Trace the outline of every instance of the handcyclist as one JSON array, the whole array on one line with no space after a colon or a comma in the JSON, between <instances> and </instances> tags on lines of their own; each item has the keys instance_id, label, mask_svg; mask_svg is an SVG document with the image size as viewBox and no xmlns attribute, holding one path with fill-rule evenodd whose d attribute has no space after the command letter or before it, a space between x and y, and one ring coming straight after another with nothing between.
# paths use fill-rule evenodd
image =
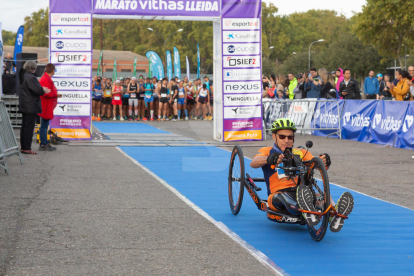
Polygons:
<instances>
[{"instance_id":1,"label":"handcyclist","mask_svg":"<svg viewBox=\"0 0 414 276\"><path fill-rule=\"evenodd\" d=\"M280 170L272 168L272 166L280 166L284 157L284 152L287 147L293 147L296 127L290 119L281 118L276 120L272 125L272 137L275 144L271 147L267 147L261 148L252 161L250 165L253 168L262 168L267 187L268 199L268 205L271 210L285 210L294 215L300 215L299 209L316 212L313 202L313 192L305 185L296 186L298 179L288 179ZM348 192L344 192L340 197L335 208L339 215L347 216L352 212L353 204L347 204L353 201L353 196ZM335 215L330 222L330 230L333 232L339 232L342 228L345 219ZM303 149L292 149L293 155L299 155L303 161L310 161L314 156L309 152ZM320 217L316 215L307 213L302 213L309 225L314 226L320 222ZM325 153L319 156L327 168L331 165L331 160L329 154Z\"/></svg>"},{"instance_id":2,"label":"handcyclist","mask_svg":"<svg viewBox=\"0 0 414 276\"><path fill-rule=\"evenodd\" d=\"M188 114L186 102L187 101L186 96L186 89L185 89L183 81L178 80L178 120L181 120L181 110L184 109L185 116L185 120L188 120Z\"/></svg>"},{"instance_id":3,"label":"handcyclist","mask_svg":"<svg viewBox=\"0 0 414 276\"><path fill-rule=\"evenodd\" d=\"M163 77L161 85L158 86L157 92L159 100L158 122L159 121L161 121L161 115L163 115L162 120L163 121L164 121L169 118L167 117L166 119L166 115L168 106L169 94L169 90L167 87L168 79Z\"/></svg>"},{"instance_id":4,"label":"handcyclist","mask_svg":"<svg viewBox=\"0 0 414 276\"><path fill-rule=\"evenodd\" d=\"M153 121L154 113L154 101L153 92L155 88L153 84L150 82L150 78L148 76L144 85L145 97L145 105L150 111L150 120ZM147 118L145 117L144 116L143 121L147 121Z\"/></svg>"},{"instance_id":5,"label":"handcyclist","mask_svg":"<svg viewBox=\"0 0 414 276\"><path fill-rule=\"evenodd\" d=\"M129 116L128 120L132 121L133 112L135 116L135 121L139 120L138 119L138 108L139 86L135 77L132 77L132 78L127 88L127 92L128 92L130 96L128 102L129 108L128 113L129 111Z\"/></svg>"}]
</instances>

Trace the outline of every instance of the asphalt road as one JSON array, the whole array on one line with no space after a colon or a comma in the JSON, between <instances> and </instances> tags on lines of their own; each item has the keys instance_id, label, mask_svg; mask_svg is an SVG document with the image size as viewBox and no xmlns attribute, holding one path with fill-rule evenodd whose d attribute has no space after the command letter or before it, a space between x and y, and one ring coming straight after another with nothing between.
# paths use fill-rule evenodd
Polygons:
<instances>
[{"instance_id":1,"label":"asphalt road","mask_svg":"<svg viewBox=\"0 0 414 276\"><path fill-rule=\"evenodd\" d=\"M25 156L26 164L22 166L16 158L9 158L10 176L0 171L0 275L205 275L267 275L272 272L261 264L244 249L192 209L156 180L113 147L78 147L58 146L58 151L49 153L40 152L37 156ZM412 181L413 175L414 151L381 147L377 145L343 140L297 135L295 145L304 145L308 139L315 143L311 151L314 155L326 152L331 155L333 164L329 171L330 181L354 190L410 208L414 209ZM178 122L147 123L161 129L199 140L212 142L212 122L182 121ZM256 147L243 147L245 157L253 157L260 147L272 145L271 141L253 142ZM223 143L225 149L232 150Z\"/></svg>"}]
</instances>

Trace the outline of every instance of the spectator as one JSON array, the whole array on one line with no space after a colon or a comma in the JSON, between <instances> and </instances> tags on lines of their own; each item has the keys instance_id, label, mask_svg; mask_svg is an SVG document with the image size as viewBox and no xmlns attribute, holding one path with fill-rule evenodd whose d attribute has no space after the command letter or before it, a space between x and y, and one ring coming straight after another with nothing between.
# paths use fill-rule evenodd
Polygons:
<instances>
[{"instance_id":1,"label":"spectator","mask_svg":"<svg viewBox=\"0 0 414 276\"><path fill-rule=\"evenodd\" d=\"M297 86L298 82L296 78L294 77L292 73L289 73L288 75L289 81L288 94L286 94L291 100L295 98L294 90Z\"/></svg>"},{"instance_id":2,"label":"spectator","mask_svg":"<svg viewBox=\"0 0 414 276\"><path fill-rule=\"evenodd\" d=\"M383 80L384 85L381 90L381 85L380 88L380 96L379 96L381 100L392 100L392 94L390 93L388 85L390 84L390 76L386 74L385 76L384 74L384 82Z\"/></svg>"},{"instance_id":3,"label":"spectator","mask_svg":"<svg viewBox=\"0 0 414 276\"><path fill-rule=\"evenodd\" d=\"M284 84L286 79L285 75L281 74L280 76L279 74L279 81L277 85L277 98L279 98L279 99L283 98L284 94Z\"/></svg>"},{"instance_id":4,"label":"spectator","mask_svg":"<svg viewBox=\"0 0 414 276\"><path fill-rule=\"evenodd\" d=\"M351 73L349 69L346 69L342 72L344 72L344 79L340 84L339 92L339 96L343 98L344 99L360 99L361 97L359 89L359 86L357 81L351 78Z\"/></svg>"},{"instance_id":5,"label":"spectator","mask_svg":"<svg viewBox=\"0 0 414 276\"><path fill-rule=\"evenodd\" d=\"M372 69L369 73L369 75L364 81L364 92L366 96L367 99L379 99L379 91L380 89L378 80L375 78L375 74L373 70Z\"/></svg>"},{"instance_id":6,"label":"spectator","mask_svg":"<svg viewBox=\"0 0 414 276\"><path fill-rule=\"evenodd\" d=\"M276 96L276 85L274 81L272 80L270 80L270 85L268 89L267 90L266 94L263 94L263 98L275 98Z\"/></svg>"},{"instance_id":7,"label":"spectator","mask_svg":"<svg viewBox=\"0 0 414 276\"><path fill-rule=\"evenodd\" d=\"M410 80L410 76L407 71L406 71L399 69L396 73L397 81L398 79L398 84L396 85L395 86L392 82L389 86L391 94L395 97L397 101L412 101L413 97L410 92L410 86L411 82Z\"/></svg>"},{"instance_id":8,"label":"spectator","mask_svg":"<svg viewBox=\"0 0 414 276\"><path fill-rule=\"evenodd\" d=\"M273 74L271 74L270 78L270 82L274 81L274 82L276 85L278 81L278 77Z\"/></svg>"},{"instance_id":9,"label":"spectator","mask_svg":"<svg viewBox=\"0 0 414 276\"><path fill-rule=\"evenodd\" d=\"M13 58L12 59L10 52L9 54L8 52L7 57L4 61L6 65L6 72L7 70L10 74L11 73L16 71L16 65Z\"/></svg>"},{"instance_id":10,"label":"spectator","mask_svg":"<svg viewBox=\"0 0 414 276\"><path fill-rule=\"evenodd\" d=\"M335 99L339 98L339 96L335 88L335 80L333 75L328 73L327 71L322 69L320 69L319 74L321 76L322 80L320 98L331 99Z\"/></svg>"},{"instance_id":11,"label":"spectator","mask_svg":"<svg viewBox=\"0 0 414 276\"><path fill-rule=\"evenodd\" d=\"M310 71L310 75L308 75L308 80L305 86L305 90L307 90L307 98L318 98L320 93L321 84L321 80L318 76L316 68L311 68Z\"/></svg>"},{"instance_id":12,"label":"spectator","mask_svg":"<svg viewBox=\"0 0 414 276\"><path fill-rule=\"evenodd\" d=\"M289 93L288 88L290 84L290 80L288 78L286 79L285 80L283 84L283 89L282 98L284 99L288 99L289 97Z\"/></svg>"},{"instance_id":13,"label":"spectator","mask_svg":"<svg viewBox=\"0 0 414 276\"><path fill-rule=\"evenodd\" d=\"M19 83L20 87L19 104L19 109L22 114L22 125L20 131L21 152L25 154L38 154L31 149L32 138L37 115L42 112L40 96L52 92L48 87L42 87L34 74L36 70L37 66L35 61L30 60L25 63L24 68L19 71Z\"/></svg>"},{"instance_id":14,"label":"spectator","mask_svg":"<svg viewBox=\"0 0 414 276\"><path fill-rule=\"evenodd\" d=\"M410 88L410 92L414 97L414 82L413 84L414 78L414 66L410 66L408 69L408 73L410 74L411 80Z\"/></svg>"},{"instance_id":15,"label":"spectator","mask_svg":"<svg viewBox=\"0 0 414 276\"><path fill-rule=\"evenodd\" d=\"M336 75L336 91L339 91L339 87L341 82L343 81L344 77L343 70L340 68L339 68L335 71Z\"/></svg>"},{"instance_id":16,"label":"spectator","mask_svg":"<svg viewBox=\"0 0 414 276\"><path fill-rule=\"evenodd\" d=\"M302 99L303 93L304 82L304 78L302 74L300 74L296 76L297 81L297 85L295 89L293 91L295 100L296 99Z\"/></svg>"},{"instance_id":17,"label":"spectator","mask_svg":"<svg viewBox=\"0 0 414 276\"><path fill-rule=\"evenodd\" d=\"M41 78L40 78L39 82L41 86L46 87L51 90L51 92L40 97L41 101L42 113L38 114L41 118L41 124L39 133L40 139L40 144L39 151L52 151L57 148L50 146L47 139L47 134L50 120L52 120L54 116L54 110L57 105L57 98L62 96L61 94L57 93L57 89L54 84L52 80L52 76L54 75L55 71L55 66L50 63L45 66L45 72Z\"/></svg>"},{"instance_id":18,"label":"spectator","mask_svg":"<svg viewBox=\"0 0 414 276\"><path fill-rule=\"evenodd\" d=\"M267 77L268 76L263 75L262 77L262 81L263 91L267 91L267 89L269 86L270 81L269 80Z\"/></svg>"}]
</instances>

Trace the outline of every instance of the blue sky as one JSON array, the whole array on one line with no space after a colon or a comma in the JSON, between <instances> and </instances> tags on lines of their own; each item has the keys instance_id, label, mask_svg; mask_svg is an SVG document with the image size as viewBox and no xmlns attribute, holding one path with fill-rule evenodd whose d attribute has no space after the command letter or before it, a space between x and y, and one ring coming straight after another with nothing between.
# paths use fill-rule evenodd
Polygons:
<instances>
[{"instance_id":1,"label":"blue sky","mask_svg":"<svg viewBox=\"0 0 414 276\"><path fill-rule=\"evenodd\" d=\"M292 1L280 0L263 0L266 2L275 4L279 9L278 14L283 15L290 14L296 12L304 12L311 9L327 9L334 10L348 17L352 17L353 11L360 12L363 4L365 4L365 0L349 0L345 1L325 0L296 0ZM25 16L29 16L33 12L48 6L50 0L13 0L11 1L3 1L0 8L1 14L0 20L1 20L3 29L16 32L19 26L23 24Z\"/></svg>"}]
</instances>

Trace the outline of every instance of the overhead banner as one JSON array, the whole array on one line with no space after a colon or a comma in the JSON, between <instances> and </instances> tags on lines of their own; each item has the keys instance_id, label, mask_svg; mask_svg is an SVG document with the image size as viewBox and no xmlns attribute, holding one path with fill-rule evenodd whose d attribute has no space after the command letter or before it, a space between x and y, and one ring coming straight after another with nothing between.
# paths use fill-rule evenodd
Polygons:
<instances>
[{"instance_id":1,"label":"overhead banner","mask_svg":"<svg viewBox=\"0 0 414 276\"><path fill-rule=\"evenodd\" d=\"M22 53L23 44L24 34L24 26L20 26L16 34L15 42L14 53L14 61L17 65L17 55L18 53Z\"/></svg>"},{"instance_id":2,"label":"overhead banner","mask_svg":"<svg viewBox=\"0 0 414 276\"><path fill-rule=\"evenodd\" d=\"M173 70L172 59L170 51L167 50L166 52L167 60L166 64L167 68L167 76L168 80L171 80L173 77Z\"/></svg>"},{"instance_id":3,"label":"overhead banner","mask_svg":"<svg viewBox=\"0 0 414 276\"><path fill-rule=\"evenodd\" d=\"M56 65L56 72L52 79L62 97L58 99L58 103L54 111L54 119L50 122L51 129L61 137L70 140L87 140L91 139L91 104L92 52L92 24L91 1L69 0L64 1L54 0L50 0L49 29L49 37L50 61Z\"/></svg>"},{"instance_id":4,"label":"overhead banner","mask_svg":"<svg viewBox=\"0 0 414 276\"><path fill-rule=\"evenodd\" d=\"M164 78L164 67L161 59L157 53L153 51L149 51L146 53L146 57L149 59L150 63L150 67L151 75L150 77L157 77L155 78L160 79Z\"/></svg>"},{"instance_id":5,"label":"overhead banner","mask_svg":"<svg viewBox=\"0 0 414 276\"><path fill-rule=\"evenodd\" d=\"M200 66L201 68L200 53L199 44L197 42L197 78L200 78Z\"/></svg>"},{"instance_id":6,"label":"overhead banner","mask_svg":"<svg viewBox=\"0 0 414 276\"><path fill-rule=\"evenodd\" d=\"M180 57L178 49L174 46L173 53L174 51L174 77L178 77L178 79L181 79L181 72L180 61Z\"/></svg>"},{"instance_id":7,"label":"overhead banner","mask_svg":"<svg viewBox=\"0 0 414 276\"><path fill-rule=\"evenodd\" d=\"M238 0L222 0L222 9L223 13L221 21L222 48L223 106L223 125L223 141L251 141L262 140L262 124L257 123L262 120L262 117L261 54L261 0L255 0L242 2Z\"/></svg>"}]
</instances>

